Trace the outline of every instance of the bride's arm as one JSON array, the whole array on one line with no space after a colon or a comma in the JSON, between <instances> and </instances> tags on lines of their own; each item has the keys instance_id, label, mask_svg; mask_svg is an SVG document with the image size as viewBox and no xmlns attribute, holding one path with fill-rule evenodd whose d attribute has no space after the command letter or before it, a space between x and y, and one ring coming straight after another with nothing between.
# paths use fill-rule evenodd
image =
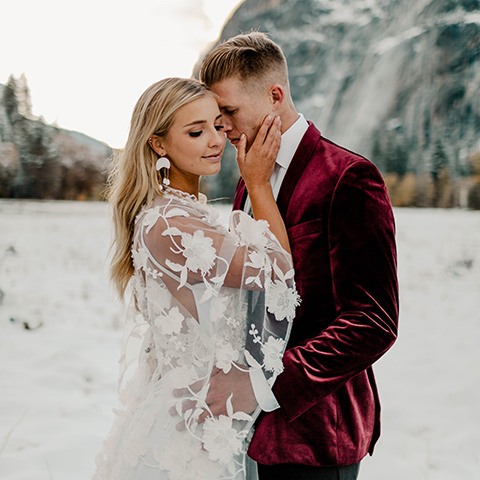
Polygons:
<instances>
[{"instance_id":1,"label":"bride's arm","mask_svg":"<svg viewBox=\"0 0 480 480\"><path fill-rule=\"evenodd\" d=\"M237 161L241 175L247 188L251 203L253 216L257 220L265 220L269 223L270 229L284 249L291 254L289 241L284 223L274 198L270 182L281 141L280 117L273 118L269 116L264 120L250 149L246 154L246 138L243 134L237 146Z\"/></svg>"}]
</instances>

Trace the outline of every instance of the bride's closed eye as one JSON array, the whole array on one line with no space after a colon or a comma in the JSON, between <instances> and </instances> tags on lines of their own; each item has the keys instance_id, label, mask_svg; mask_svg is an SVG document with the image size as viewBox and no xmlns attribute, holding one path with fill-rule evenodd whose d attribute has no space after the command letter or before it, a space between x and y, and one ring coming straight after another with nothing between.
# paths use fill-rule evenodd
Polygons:
<instances>
[{"instance_id":1,"label":"bride's closed eye","mask_svg":"<svg viewBox=\"0 0 480 480\"><path fill-rule=\"evenodd\" d=\"M188 132L189 136L193 137L195 138L200 136L203 132L203 130L199 130L201 131ZM218 132L219 131L223 130L224 126L222 125L215 125L214 129L215 128Z\"/></svg>"}]
</instances>

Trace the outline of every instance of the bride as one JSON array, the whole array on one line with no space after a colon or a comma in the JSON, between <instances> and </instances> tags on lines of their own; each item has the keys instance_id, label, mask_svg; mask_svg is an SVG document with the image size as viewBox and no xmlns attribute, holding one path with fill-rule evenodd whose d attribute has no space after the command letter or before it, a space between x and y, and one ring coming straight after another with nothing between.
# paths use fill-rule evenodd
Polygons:
<instances>
[{"instance_id":1,"label":"bride","mask_svg":"<svg viewBox=\"0 0 480 480\"><path fill-rule=\"evenodd\" d=\"M213 93L195 80L172 78L155 83L144 92L134 108L128 140L116 161L110 178L108 195L113 211L115 233L111 271L114 284L122 298L130 287L133 293L126 324L120 383L120 406L115 411L114 423L96 463L95 480L195 480L245 479L249 468L246 449L259 408L244 412L238 408L232 394L227 400L225 415L213 415L206 400L211 376L220 372L227 373L232 369L261 370L271 385L283 369L282 356L299 299L296 292L287 234L273 197L269 181L280 142L279 119L266 118L247 154L245 136L237 146L237 162L250 194L254 219L240 211L232 212L228 230L218 221L218 212L206 203L206 197L199 192L199 176L218 174L225 143L221 115Z\"/></svg>"}]
</instances>

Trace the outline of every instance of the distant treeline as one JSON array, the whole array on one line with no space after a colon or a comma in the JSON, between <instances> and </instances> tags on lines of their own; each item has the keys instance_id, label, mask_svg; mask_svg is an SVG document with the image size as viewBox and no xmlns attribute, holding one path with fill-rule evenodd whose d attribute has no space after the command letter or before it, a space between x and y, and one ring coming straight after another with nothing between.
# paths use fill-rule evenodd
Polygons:
<instances>
[{"instance_id":1,"label":"distant treeline","mask_svg":"<svg viewBox=\"0 0 480 480\"><path fill-rule=\"evenodd\" d=\"M448 139L443 140L439 137L434 141L430 150L429 158L413 158L408 140L394 130L383 129L377 132L373 141L372 160L383 174L392 202L393 206L418 207L438 207L442 208L463 207L474 209L480 209L480 151L464 154L466 158L461 162L457 158L448 158L444 144Z\"/></svg>"},{"instance_id":2,"label":"distant treeline","mask_svg":"<svg viewBox=\"0 0 480 480\"><path fill-rule=\"evenodd\" d=\"M7 84L0 89L0 198L68 199L74 200L83 199L100 199L111 150L105 145L81 134L64 130L45 123L42 118L36 118L32 115L29 89L24 75L17 79L11 75Z\"/></svg>"},{"instance_id":3,"label":"distant treeline","mask_svg":"<svg viewBox=\"0 0 480 480\"><path fill-rule=\"evenodd\" d=\"M417 162L412 161L411 154L407 153L408 149L405 141L389 133L384 134L375 139L374 146L371 159L379 169L383 176L393 205L400 207L430 207L449 208L460 207L480 210L480 152L473 152L468 155L462 166L456 165L447 155L440 139L435 141L431 158L421 160ZM225 199L232 203L236 184L240 175L235 160L236 150L227 143L220 173L213 177L207 177L203 179L203 190L207 193L209 198ZM431 166L426 169L425 165Z\"/></svg>"},{"instance_id":4,"label":"distant treeline","mask_svg":"<svg viewBox=\"0 0 480 480\"><path fill-rule=\"evenodd\" d=\"M107 146L83 135L54 127L32 116L29 89L24 75L17 79L12 76L0 92L0 197L7 198L68 199L101 199L112 151ZM429 159L412 159L407 140L392 128L379 131L375 134L371 158L383 175L394 206L451 208L456 207L480 208L480 152L471 152L462 163L449 158L440 137L434 141ZM235 149L227 144L220 174L202 179L201 188L209 198L231 203L239 175L235 159Z\"/></svg>"}]
</instances>

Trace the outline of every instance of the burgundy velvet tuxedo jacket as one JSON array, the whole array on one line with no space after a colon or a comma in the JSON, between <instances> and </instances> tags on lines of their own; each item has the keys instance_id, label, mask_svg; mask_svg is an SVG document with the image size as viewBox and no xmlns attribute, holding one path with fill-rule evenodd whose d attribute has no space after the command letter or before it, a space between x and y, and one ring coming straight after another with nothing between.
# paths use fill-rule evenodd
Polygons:
<instances>
[{"instance_id":1,"label":"burgundy velvet tuxedo jacket","mask_svg":"<svg viewBox=\"0 0 480 480\"><path fill-rule=\"evenodd\" d=\"M290 164L276 201L286 225L293 257L297 289L302 299L295 318L289 343L284 358L284 371L276 380L272 390L282 408L260 415L248 452L250 457L262 464L294 463L321 466L348 465L358 462L368 453L372 453L380 432L380 405L371 365L390 348L396 338L398 317L398 293L394 217L382 176L371 162L325 139L311 123ZM241 179L234 198L234 209L241 209L248 194Z\"/></svg>"}]
</instances>

